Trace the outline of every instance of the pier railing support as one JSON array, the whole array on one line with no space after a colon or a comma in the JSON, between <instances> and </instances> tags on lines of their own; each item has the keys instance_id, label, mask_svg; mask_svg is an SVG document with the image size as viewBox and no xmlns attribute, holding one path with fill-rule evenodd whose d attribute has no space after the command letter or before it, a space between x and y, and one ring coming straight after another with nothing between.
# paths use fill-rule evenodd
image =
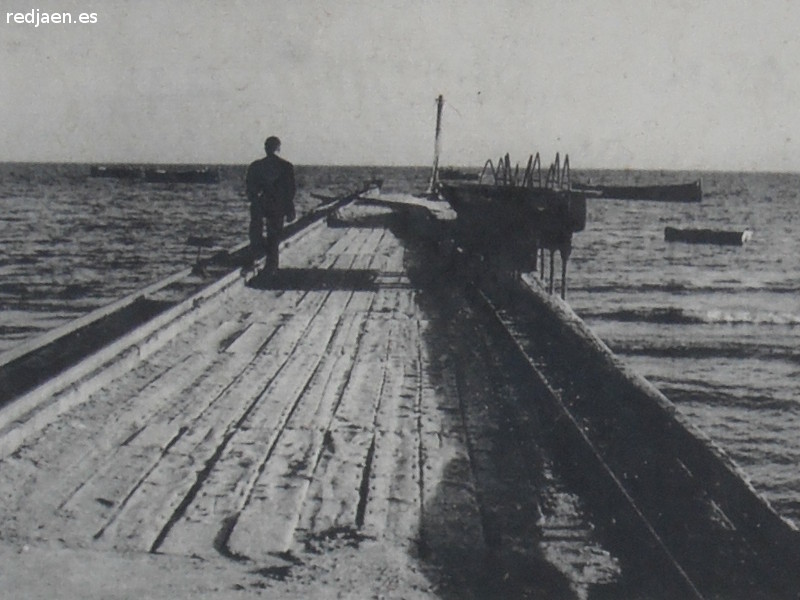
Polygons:
<instances>
[{"instance_id":1,"label":"pier railing support","mask_svg":"<svg viewBox=\"0 0 800 600\"><path fill-rule=\"evenodd\" d=\"M561 298L566 301L567 287L567 266L570 254L571 254L571 244L561 246L560 253L562 266L561 281Z\"/></svg>"}]
</instances>

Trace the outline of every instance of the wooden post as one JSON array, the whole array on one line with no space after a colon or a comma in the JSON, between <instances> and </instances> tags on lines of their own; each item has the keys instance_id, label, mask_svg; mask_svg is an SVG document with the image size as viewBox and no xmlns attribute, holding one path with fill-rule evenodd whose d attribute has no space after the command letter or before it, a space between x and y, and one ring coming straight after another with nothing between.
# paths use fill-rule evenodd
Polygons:
<instances>
[{"instance_id":1,"label":"wooden post","mask_svg":"<svg viewBox=\"0 0 800 600\"><path fill-rule=\"evenodd\" d=\"M567 264L571 251L571 244L569 242L561 246L560 251L562 265L561 284L561 298L566 300L567 286L566 280L567 274Z\"/></svg>"},{"instance_id":2,"label":"wooden post","mask_svg":"<svg viewBox=\"0 0 800 600\"><path fill-rule=\"evenodd\" d=\"M545 273L545 250L544 245L541 249L540 258L540 279L544 281Z\"/></svg>"},{"instance_id":3,"label":"wooden post","mask_svg":"<svg viewBox=\"0 0 800 600\"><path fill-rule=\"evenodd\" d=\"M441 120L443 105L443 97L440 93L436 100L437 104L437 109L435 137L434 159L431 177L427 193L432 194L436 192L438 185L438 171L440 148Z\"/></svg>"}]
</instances>

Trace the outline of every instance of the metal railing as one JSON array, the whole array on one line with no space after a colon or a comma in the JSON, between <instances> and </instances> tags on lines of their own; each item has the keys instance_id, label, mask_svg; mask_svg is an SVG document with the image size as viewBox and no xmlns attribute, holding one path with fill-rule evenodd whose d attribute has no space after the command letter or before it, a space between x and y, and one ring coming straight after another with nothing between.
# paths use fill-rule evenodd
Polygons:
<instances>
[{"instance_id":1,"label":"metal railing","mask_svg":"<svg viewBox=\"0 0 800 600\"><path fill-rule=\"evenodd\" d=\"M540 156L538 152L529 157L526 167L520 178L520 167L518 162L512 170L510 158L508 153L498 159L496 168L491 159L486 160L478 181L481 185L491 175L493 185L532 188L545 188L557 190L571 190L571 182L569 156L565 155L562 166L559 153L556 153L555 160L551 164L543 182Z\"/></svg>"}]
</instances>

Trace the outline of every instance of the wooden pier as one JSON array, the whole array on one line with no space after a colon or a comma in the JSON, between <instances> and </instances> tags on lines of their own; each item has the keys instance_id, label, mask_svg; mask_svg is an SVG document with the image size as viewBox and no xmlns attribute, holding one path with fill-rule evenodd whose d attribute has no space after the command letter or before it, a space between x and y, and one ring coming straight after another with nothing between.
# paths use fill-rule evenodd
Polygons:
<instances>
[{"instance_id":1,"label":"wooden pier","mask_svg":"<svg viewBox=\"0 0 800 600\"><path fill-rule=\"evenodd\" d=\"M528 309L517 311L522 285L477 287L452 252L443 251L436 225L414 208L404 213L373 205L347 205L331 219L310 224L284 243L279 274L245 280L234 271L180 304L21 395L0 411L0 586L16 598L315 598L523 598L735 597L760 598L787 597L783 571L762 552L718 503L717 514L688 521L706 540L703 559L682 541L678 524L652 518L657 494L636 495L597 451L597 444L614 445L569 420L592 416L589 409L574 418L568 393L585 394L592 385L565 385L571 366L549 346L560 342L569 319L539 325ZM786 533L776 551L784 552L794 533L758 501L746 509L770 515L769 531ZM707 505L694 489L671 490L681 509ZM568 350L582 353L574 334L566 334ZM716 485L737 487L714 471ZM617 366L598 359L600 370Z\"/></svg>"}]
</instances>

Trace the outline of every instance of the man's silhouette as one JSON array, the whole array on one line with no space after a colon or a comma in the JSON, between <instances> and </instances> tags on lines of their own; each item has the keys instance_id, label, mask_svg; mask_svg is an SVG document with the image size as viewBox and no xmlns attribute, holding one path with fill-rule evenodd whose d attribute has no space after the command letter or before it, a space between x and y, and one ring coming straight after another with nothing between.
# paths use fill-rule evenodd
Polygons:
<instances>
[{"instance_id":1,"label":"man's silhouette","mask_svg":"<svg viewBox=\"0 0 800 600\"><path fill-rule=\"evenodd\" d=\"M248 168L246 178L246 190L250 205L249 239L250 243L250 261L253 262L265 252L267 256L266 265L268 272L274 273L279 267L279 245L285 218L289 221L295 220L294 198L296 191L293 164L277 156L281 143L278 137L269 136L264 143L266 157L255 161ZM266 242L264 238L264 225L266 221Z\"/></svg>"}]
</instances>

